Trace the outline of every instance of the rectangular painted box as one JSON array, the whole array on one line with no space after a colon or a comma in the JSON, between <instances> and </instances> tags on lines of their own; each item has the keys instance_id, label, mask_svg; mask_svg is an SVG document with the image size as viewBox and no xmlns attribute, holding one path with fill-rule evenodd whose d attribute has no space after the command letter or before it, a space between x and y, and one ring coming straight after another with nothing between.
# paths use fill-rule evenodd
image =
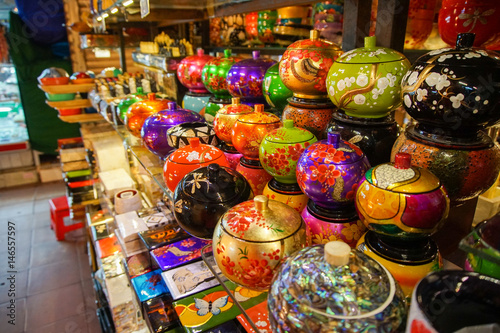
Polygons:
<instances>
[{"instance_id":1,"label":"rectangular painted box","mask_svg":"<svg viewBox=\"0 0 500 333\"><path fill-rule=\"evenodd\" d=\"M192 237L151 250L151 257L157 262L159 267L164 271L177 267L183 264L188 263L201 258L201 251L203 247L211 243L211 241L203 240L195 237Z\"/></svg>"}]
</instances>

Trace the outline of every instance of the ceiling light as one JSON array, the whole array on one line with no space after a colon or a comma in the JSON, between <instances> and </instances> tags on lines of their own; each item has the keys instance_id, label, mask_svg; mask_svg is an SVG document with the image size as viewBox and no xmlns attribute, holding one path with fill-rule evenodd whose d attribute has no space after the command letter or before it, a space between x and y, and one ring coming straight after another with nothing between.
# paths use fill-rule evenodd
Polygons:
<instances>
[{"instance_id":1,"label":"ceiling light","mask_svg":"<svg viewBox=\"0 0 500 333\"><path fill-rule=\"evenodd\" d=\"M107 13L103 13L102 16L102 18L106 18L110 15Z\"/></svg>"},{"instance_id":2,"label":"ceiling light","mask_svg":"<svg viewBox=\"0 0 500 333\"><path fill-rule=\"evenodd\" d=\"M115 8L111 9L111 14L114 14L118 12L118 8L117 7L113 7Z\"/></svg>"},{"instance_id":3,"label":"ceiling light","mask_svg":"<svg viewBox=\"0 0 500 333\"><path fill-rule=\"evenodd\" d=\"M132 0L127 0L123 2L122 5L124 6L128 6L132 4L133 4L134 1Z\"/></svg>"}]
</instances>

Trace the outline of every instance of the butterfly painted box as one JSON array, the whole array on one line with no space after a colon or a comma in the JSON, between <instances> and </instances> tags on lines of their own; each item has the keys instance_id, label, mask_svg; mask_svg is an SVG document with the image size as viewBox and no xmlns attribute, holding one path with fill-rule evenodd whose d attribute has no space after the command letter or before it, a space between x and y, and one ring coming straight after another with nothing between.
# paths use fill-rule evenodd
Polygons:
<instances>
[{"instance_id":1,"label":"butterfly painted box","mask_svg":"<svg viewBox=\"0 0 500 333\"><path fill-rule=\"evenodd\" d=\"M152 250L159 247L190 237L181 227L176 223L162 226L146 231L139 232L139 236L142 240L148 249L148 250Z\"/></svg>"},{"instance_id":2,"label":"butterfly painted box","mask_svg":"<svg viewBox=\"0 0 500 333\"><path fill-rule=\"evenodd\" d=\"M186 239L160 247L155 249L150 252L153 259L157 262L159 267L164 271L168 270L186 263L199 259L201 255L202 248L206 245L211 243L211 241L203 240L195 237L191 237Z\"/></svg>"},{"instance_id":3,"label":"butterfly painted box","mask_svg":"<svg viewBox=\"0 0 500 333\"><path fill-rule=\"evenodd\" d=\"M156 270L136 277L131 280L133 286L135 290L140 302L143 302L160 295L168 294L169 292L166 286L161 277L161 270Z\"/></svg>"},{"instance_id":4,"label":"butterfly painted box","mask_svg":"<svg viewBox=\"0 0 500 333\"><path fill-rule=\"evenodd\" d=\"M234 319L241 313L238 307L234 303L222 286L220 285L204 291L174 302L173 304L176 312L180 320L186 331L191 333L202 332L217 326L227 321ZM244 309L248 309L264 301L267 296L266 292L253 291L239 286L227 280L225 284Z\"/></svg>"},{"instance_id":5,"label":"butterfly painted box","mask_svg":"<svg viewBox=\"0 0 500 333\"><path fill-rule=\"evenodd\" d=\"M247 333L272 333L269 320L269 314L267 304L267 300L254 306L245 311L253 322L255 326L259 329L259 332L255 332L255 331L250 325L248 321L243 314L238 315L237 319L245 329Z\"/></svg>"},{"instance_id":6,"label":"butterfly painted box","mask_svg":"<svg viewBox=\"0 0 500 333\"><path fill-rule=\"evenodd\" d=\"M174 300L202 291L215 286L219 284L218 281L207 266L203 261L198 261L163 272L162 277L170 292Z\"/></svg>"},{"instance_id":7,"label":"butterfly painted box","mask_svg":"<svg viewBox=\"0 0 500 333\"><path fill-rule=\"evenodd\" d=\"M143 303L143 313L149 328L151 332L156 333L161 333L166 332L170 329L176 326L179 326L179 323L177 315L172 305L172 298L168 295L164 295L148 300Z\"/></svg>"}]
</instances>

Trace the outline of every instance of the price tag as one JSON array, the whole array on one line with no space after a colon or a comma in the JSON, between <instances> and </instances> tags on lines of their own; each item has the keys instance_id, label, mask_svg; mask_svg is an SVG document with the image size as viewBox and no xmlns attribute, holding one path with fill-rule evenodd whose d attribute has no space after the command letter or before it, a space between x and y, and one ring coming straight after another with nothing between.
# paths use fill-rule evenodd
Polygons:
<instances>
[{"instance_id":1,"label":"price tag","mask_svg":"<svg viewBox=\"0 0 500 333\"><path fill-rule=\"evenodd\" d=\"M101 49L97 48L93 50L96 58L110 58L111 54L109 49Z\"/></svg>"},{"instance_id":2,"label":"price tag","mask_svg":"<svg viewBox=\"0 0 500 333\"><path fill-rule=\"evenodd\" d=\"M143 18L150 14L150 4L149 0L140 0L140 6L141 18Z\"/></svg>"}]
</instances>

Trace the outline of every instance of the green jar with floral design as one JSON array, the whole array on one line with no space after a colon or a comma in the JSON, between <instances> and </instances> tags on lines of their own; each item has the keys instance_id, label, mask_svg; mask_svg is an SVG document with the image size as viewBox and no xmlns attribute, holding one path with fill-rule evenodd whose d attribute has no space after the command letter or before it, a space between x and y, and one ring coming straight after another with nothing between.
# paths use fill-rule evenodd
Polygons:
<instances>
[{"instance_id":1,"label":"green jar with floral design","mask_svg":"<svg viewBox=\"0 0 500 333\"><path fill-rule=\"evenodd\" d=\"M242 58L232 56L232 51L229 49L224 49L224 57L216 57L208 61L203 67L201 76L203 83L209 92L215 95L216 99L230 99L231 97L227 88L226 78L229 70L233 64L242 59Z\"/></svg>"},{"instance_id":2,"label":"green jar with floral design","mask_svg":"<svg viewBox=\"0 0 500 333\"><path fill-rule=\"evenodd\" d=\"M285 86L282 81L279 75L279 63L276 63L267 70L264 77L263 86L263 92L267 103L272 107L276 109L281 113L288 104L287 99L293 96L292 91Z\"/></svg>"},{"instance_id":3,"label":"green jar with floral design","mask_svg":"<svg viewBox=\"0 0 500 333\"><path fill-rule=\"evenodd\" d=\"M350 116L364 118L380 118L386 116L393 110L401 105L401 80L411 65L408 59L401 53L388 48L376 47L376 37L365 37L365 46L345 53L336 60L329 70L326 83L328 95L333 103L340 109Z\"/></svg>"}]
</instances>

